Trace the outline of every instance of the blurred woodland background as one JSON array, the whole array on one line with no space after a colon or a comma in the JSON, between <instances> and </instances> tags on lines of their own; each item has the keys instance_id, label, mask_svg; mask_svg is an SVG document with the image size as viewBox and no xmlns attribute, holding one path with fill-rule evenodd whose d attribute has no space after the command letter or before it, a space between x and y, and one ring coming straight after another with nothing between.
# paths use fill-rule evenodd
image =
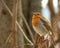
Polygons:
<instances>
[{"instance_id":1,"label":"blurred woodland background","mask_svg":"<svg viewBox=\"0 0 60 48\"><path fill-rule=\"evenodd\" d=\"M0 48L34 48L34 44L33 46L35 38L35 34L36 34L31 25L32 16L34 12L40 12L42 16L43 16L47 19L48 19L52 26L54 32L55 38L54 36L55 44L55 48L60 48L60 0L0 0ZM52 48L51 46L50 48Z\"/></svg>"}]
</instances>

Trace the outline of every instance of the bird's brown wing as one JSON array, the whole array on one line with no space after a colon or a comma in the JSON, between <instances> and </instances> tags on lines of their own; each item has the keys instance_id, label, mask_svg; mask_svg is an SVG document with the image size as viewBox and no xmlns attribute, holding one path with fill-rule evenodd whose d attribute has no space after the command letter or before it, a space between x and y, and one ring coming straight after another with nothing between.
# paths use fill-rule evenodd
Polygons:
<instances>
[{"instance_id":1,"label":"bird's brown wing","mask_svg":"<svg viewBox=\"0 0 60 48\"><path fill-rule=\"evenodd\" d=\"M43 23L43 24L46 28L48 30L52 32L53 31L50 23L49 22L45 17L41 16L40 15L40 19Z\"/></svg>"}]
</instances>

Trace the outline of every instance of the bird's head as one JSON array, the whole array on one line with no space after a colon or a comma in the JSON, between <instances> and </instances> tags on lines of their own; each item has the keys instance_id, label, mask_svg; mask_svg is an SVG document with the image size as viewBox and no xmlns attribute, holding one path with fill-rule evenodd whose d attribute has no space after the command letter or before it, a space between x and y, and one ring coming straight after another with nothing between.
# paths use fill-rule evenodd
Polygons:
<instances>
[{"instance_id":1,"label":"bird's head","mask_svg":"<svg viewBox=\"0 0 60 48\"><path fill-rule=\"evenodd\" d=\"M35 19L40 18L39 14L40 16L39 12L34 12L33 15L32 19Z\"/></svg>"}]
</instances>

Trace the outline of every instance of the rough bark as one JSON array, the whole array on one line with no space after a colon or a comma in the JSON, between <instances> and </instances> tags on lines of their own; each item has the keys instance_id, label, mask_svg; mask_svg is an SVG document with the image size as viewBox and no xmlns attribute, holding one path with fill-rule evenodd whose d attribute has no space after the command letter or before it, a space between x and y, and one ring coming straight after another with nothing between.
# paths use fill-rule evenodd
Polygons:
<instances>
[{"instance_id":1,"label":"rough bark","mask_svg":"<svg viewBox=\"0 0 60 48\"><path fill-rule=\"evenodd\" d=\"M7 41L9 42L5 44L5 43L7 39L10 34L11 32L12 34L11 26L12 28L12 19L9 13L6 9L1 1L1 0L0 1L0 8L1 6L0 11L0 48L12 48L12 46L11 42ZM10 9L12 10L11 6L12 7L11 5L12 1L13 0L8 1L4 0L6 3L7 4L8 4Z\"/></svg>"}]
</instances>

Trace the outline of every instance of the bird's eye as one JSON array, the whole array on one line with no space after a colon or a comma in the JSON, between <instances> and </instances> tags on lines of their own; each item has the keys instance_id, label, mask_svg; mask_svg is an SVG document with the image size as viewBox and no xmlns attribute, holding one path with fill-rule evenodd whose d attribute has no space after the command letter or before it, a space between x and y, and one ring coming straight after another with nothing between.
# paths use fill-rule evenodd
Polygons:
<instances>
[{"instance_id":1,"label":"bird's eye","mask_svg":"<svg viewBox=\"0 0 60 48\"><path fill-rule=\"evenodd\" d=\"M38 13L37 15L39 15Z\"/></svg>"}]
</instances>

